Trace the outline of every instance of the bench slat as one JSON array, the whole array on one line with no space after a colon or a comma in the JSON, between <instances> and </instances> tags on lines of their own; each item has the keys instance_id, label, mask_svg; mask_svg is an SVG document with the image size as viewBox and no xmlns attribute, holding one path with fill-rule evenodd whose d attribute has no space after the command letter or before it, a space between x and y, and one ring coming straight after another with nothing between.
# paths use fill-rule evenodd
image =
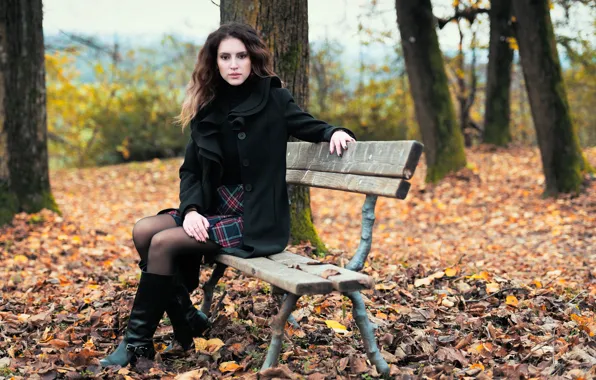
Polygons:
<instances>
[{"instance_id":1,"label":"bench slat","mask_svg":"<svg viewBox=\"0 0 596 380\"><path fill-rule=\"evenodd\" d=\"M286 179L287 183L291 184L339 190L390 197L401 199L405 199L410 188L410 183L401 179L376 177L347 174L288 169L286 172Z\"/></svg>"},{"instance_id":2,"label":"bench slat","mask_svg":"<svg viewBox=\"0 0 596 380\"><path fill-rule=\"evenodd\" d=\"M349 143L341 158L336 155L329 154L329 143L314 144L305 142L294 142L288 143L286 161L287 169L306 170L377 176L410 179L413 175L423 150L423 144L413 141L374 141Z\"/></svg>"},{"instance_id":3,"label":"bench slat","mask_svg":"<svg viewBox=\"0 0 596 380\"><path fill-rule=\"evenodd\" d=\"M215 257L215 260L229 266L255 277L259 278L291 293L299 295L310 294L326 294L333 291L333 285L331 281L322 278L306 272L291 268L287 266L264 257L245 259L225 254L220 254Z\"/></svg>"},{"instance_id":4,"label":"bench slat","mask_svg":"<svg viewBox=\"0 0 596 380\"><path fill-rule=\"evenodd\" d=\"M356 272L329 264L322 263L316 264L319 261L289 252L285 251L281 253L272 255L267 258L274 261L303 271L320 277L326 270L334 270L340 273L340 274L326 278L332 282L334 290L341 292L346 292L359 291L365 289L369 289L374 287L374 280L372 277Z\"/></svg>"}]
</instances>

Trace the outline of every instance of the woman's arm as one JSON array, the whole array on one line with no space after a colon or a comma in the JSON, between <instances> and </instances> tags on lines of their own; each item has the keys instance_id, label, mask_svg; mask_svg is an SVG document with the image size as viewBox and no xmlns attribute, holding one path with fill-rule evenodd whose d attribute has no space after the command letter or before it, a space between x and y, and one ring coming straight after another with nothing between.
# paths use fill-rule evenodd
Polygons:
<instances>
[{"instance_id":1,"label":"woman's arm","mask_svg":"<svg viewBox=\"0 0 596 380\"><path fill-rule=\"evenodd\" d=\"M201 168L197 153L197 148L195 143L191 138L186 147L184 160L179 170L180 186L180 204L179 211L183 220L187 213L193 209L200 213L204 210L201 178Z\"/></svg>"},{"instance_id":2,"label":"woman's arm","mask_svg":"<svg viewBox=\"0 0 596 380\"><path fill-rule=\"evenodd\" d=\"M342 131L346 133L354 140L355 136L349 129L332 126L323 121L316 119L310 114L302 110L295 102L288 89L283 88L278 90L282 104L282 108L284 111L284 117L287 126L288 134L302 140L316 143L325 141L329 143L333 134L337 131Z\"/></svg>"}]
</instances>

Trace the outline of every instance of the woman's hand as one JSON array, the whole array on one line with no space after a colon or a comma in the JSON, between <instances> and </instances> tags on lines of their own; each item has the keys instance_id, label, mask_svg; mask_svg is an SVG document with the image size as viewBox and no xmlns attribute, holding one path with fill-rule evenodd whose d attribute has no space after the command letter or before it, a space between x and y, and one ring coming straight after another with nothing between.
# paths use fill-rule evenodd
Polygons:
<instances>
[{"instance_id":1,"label":"woman's hand","mask_svg":"<svg viewBox=\"0 0 596 380\"><path fill-rule=\"evenodd\" d=\"M337 151L337 155L340 156L342 155L342 148L343 150L347 149L347 143L356 141L356 140L347 133L343 131L339 130L339 131L334 132L331 138L330 143L330 155Z\"/></svg>"},{"instance_id":2,"label":"woman's hand","mask_svg":"<svg viewBox=\"0 0 596 380\"><path fill-rule=\"evenodd\" d=\"M207 230L209 226L209 223L207 219L196 211L190 211L185 216L183 224L183 228L187 234L191 237L195 238L197 241L204 242L208 239L208 234Z\"/></svg>"}]
</instances>

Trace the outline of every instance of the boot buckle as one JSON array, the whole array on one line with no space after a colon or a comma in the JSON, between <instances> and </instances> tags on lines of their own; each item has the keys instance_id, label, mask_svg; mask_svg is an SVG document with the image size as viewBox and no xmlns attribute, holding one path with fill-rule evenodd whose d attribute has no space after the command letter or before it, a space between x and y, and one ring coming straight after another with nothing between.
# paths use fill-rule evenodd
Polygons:
<instances>
[{"instance_id":1,"label":"boot buckle","mask_svg":"<svg viewBox=\"0 0 596 380\"><path fill-rule=\"evenodd\" d=\"M133 353L135 356L140 357L148 357L149 352L147 347L143 346L135 346L130 343L126 345L126 350L129 352Z\"/></svg>"}]
</instances>

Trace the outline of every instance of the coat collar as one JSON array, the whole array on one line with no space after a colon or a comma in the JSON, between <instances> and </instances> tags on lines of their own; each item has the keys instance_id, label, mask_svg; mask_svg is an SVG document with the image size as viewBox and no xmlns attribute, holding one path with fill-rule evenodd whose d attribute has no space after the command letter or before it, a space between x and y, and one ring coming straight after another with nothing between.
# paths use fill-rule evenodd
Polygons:
<instances>
[{"instance_id":1,"label":"coat collar","mask_svg":"<svg viewBox=\"0 0 596 380\"><path fill-rule=\"evenodd\" d=\"M221 164L222 160L222 155L221 148L217 140L217 136L220 132L221 126L227 119L232 125L232 129L237 130L244 128L245 121L245 117L255 114L264 109L268 101L271 88L281 88L281 80L276 76L268 77L258 78L254 89L245 101L244 101L227 114L222 107L217 104L217 101L212 102L199 111L195 117L191 122L191 136L199 148L199 153L205 157Z\"/></svg>"},{"instance_id":2,"label":"coat collar","mask_svg":"<svg viewBox=\"0 0 596 380\"><path fill-rule=\"evenodd\" d=\"M271 88L277 88L281 87L281 80L276 76L271 77L266 77L257 79L253 90L246 100L230 111L227 115L222 107L217 104L217 101L212 102L197 114L195 126L201 135L215 133L220 129L216 127L225 122L226 118L231 122L238 117L246 117L260 112L267 104Z\"/></svg>"}]
</instances>

